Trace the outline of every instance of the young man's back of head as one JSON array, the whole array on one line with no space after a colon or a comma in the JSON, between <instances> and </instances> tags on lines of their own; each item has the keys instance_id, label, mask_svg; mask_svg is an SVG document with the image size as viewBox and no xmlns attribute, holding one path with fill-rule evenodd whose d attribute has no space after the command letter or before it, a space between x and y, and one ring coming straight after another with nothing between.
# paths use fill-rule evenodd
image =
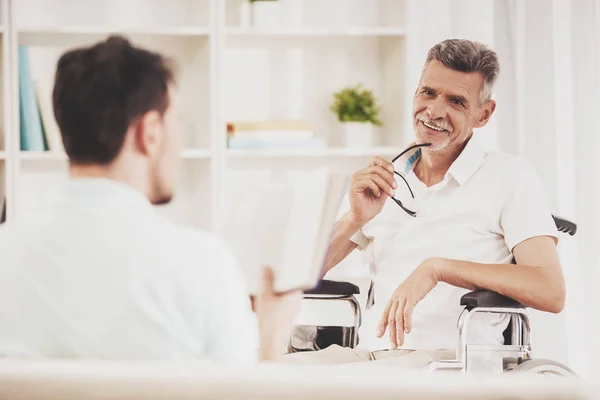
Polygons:
<instances>
[{"instance_id":1,"label":"young man's back of head","mask_svg":"<svg viewBox=\"0 0 600 400\"><path fill-rule=\"evenodd\" d=\"M62 55L58 62L53 97L54 112L62 135L64 146L70 161L71 171L74 176L87 175L106 175L125 182L144 194L155 204L168 202L171 198L178 165L179 145L176 116L175 76L172 61L159 54L135 47L126 38L115 36L93 46L71 50Z\"/></svg>"}]
</instances>

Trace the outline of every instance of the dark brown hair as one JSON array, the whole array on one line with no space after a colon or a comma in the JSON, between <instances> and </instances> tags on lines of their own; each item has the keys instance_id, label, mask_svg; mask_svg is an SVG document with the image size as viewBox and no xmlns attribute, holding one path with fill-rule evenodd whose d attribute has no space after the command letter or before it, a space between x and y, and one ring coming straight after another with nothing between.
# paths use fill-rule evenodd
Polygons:
<instances>
[{"instance_id":1,"label":"dark brown hair","mask_svg":"<svg viewBox=\"0 0 600 400\"><path fill-rule=\"evenodd\" d=\"M111 36L105 40L88 47L69 50L61 56L57 64L53 94L53 103L55 118L60 129L64 146L72 164L108 164L116 158L122 148L127 130L136 118L153 109L163 114L169 106L168 87L174 80L174 71L170 60L157 53L133 46L128 39L121 36Z\"/></svg>"}]
</instances>

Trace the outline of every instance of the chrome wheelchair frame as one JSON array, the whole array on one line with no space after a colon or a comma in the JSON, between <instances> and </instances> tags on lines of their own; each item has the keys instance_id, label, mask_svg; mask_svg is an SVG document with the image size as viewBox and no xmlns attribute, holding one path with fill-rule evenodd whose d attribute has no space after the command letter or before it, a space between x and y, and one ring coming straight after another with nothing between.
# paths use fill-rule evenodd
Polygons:
<instances>
[{"instance_id":1,"label":"chrome wheelchair frame","mask_svg":"<svg viewBox=\"0 0 600 400\"><path fill-rule=\"evenodd\" d=\"M458 319L458 340L455 360L436 361L430 364L429 369L433 371L442 370L454 370L462 373L501 372L524 372L574 377L575 373L566 366L556 361L532 358L531 334L531 323L525 306L510 298L488 290L481 290L468 293L461 298L460 303L464 308ZM341 301L348 302L353 310L354 322L353 326L339 327L297 326L293 329L314 329L315 339L311 348L299 348L291 336L288 348L290 352L321 350L333 344L353 348L359 344L358 331L361 324L361 308L355 296L361 293L359 287L348 282L339 282L328 280L321 280L318 286L304 293L304 299L323 301ZM471 319L476 313L496 313L510 316L510 322L504 333L504 344L495 346L487 345L475 345L467 343L467 333ZM576 223L552 215L558 231L574 236L577 230Z\"/></svg>"},{"instance_id":2,"label":"chrome wheelchair frame","mask_svg":"<svg viewBox=\"0 0 600 400\"><path fill-rule=\"evenodd\" d=\"M339 301L348 303L352 309L354 322L352 326L321 327L317 326L305 326L295 328L312 330L315 338L310 348L301 348L295 344L292 335L287 349L291 352L308 351L314 351L322 349L334 343L344 347L355 348L358 344L358 331L362 322L361 306L355 295L361 294L358 286L348 282L339 282L327 280L322 280L316 288L304 292L304 299L316 301Z\"/></svg>"}]
</instances>

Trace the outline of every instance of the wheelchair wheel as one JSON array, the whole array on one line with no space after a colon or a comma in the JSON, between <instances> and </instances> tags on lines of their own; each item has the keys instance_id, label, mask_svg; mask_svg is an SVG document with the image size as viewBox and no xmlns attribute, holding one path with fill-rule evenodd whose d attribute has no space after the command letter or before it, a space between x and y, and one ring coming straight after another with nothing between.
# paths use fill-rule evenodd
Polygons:
<instances>
[{"instance_id":1,"label":"wheelchair wheel","mask_svg":"<svg viewBox=\"0 0 600 400\"><path fill-rule=\"evenodd\" d=\"M555 361L544 359L531 359L523 362L510 371L513 373L522 373L542 375L548 375L572 378L576 378L577 376L572 370L563 364Z\"/></svg>"}]
</instances>

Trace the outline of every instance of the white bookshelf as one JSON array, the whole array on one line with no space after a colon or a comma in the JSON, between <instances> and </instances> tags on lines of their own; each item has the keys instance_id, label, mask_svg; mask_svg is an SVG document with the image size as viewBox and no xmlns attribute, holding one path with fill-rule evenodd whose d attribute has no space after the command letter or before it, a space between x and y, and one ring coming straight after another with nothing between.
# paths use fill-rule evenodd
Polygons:
<instances>
[{"instance_id":1,"label":"white bookshelf","mask_svg":"<svg viewBox=\"0 0 600 400\"><path fill-rule=\"evenodd\" d=\"M16 50L19 45L28 45L34 79L52 79L58 57L69 48L91 44L115 33L126 35L136 44L158 51L174 59L178 65L179 103L183 105L180 123L183 146L181 155L184 168L179 185L178 196L174 204L160 209L175 219L208 229L214 225L212 209L216 204L217 172L213 166L214 149L212 139L214 113L212 76L216 60L213 40L216 2L212 0L127 0L123 1L103 0L2 0L5 12L2 26L8 27L11 52L3 59L3 65L11 66L9 82L13 85L9 95L9 103L18 105L18 64ZM12 165L13 169L3 173L9 183L4 190L8 199L8 219L15 218L36 203L30 199L42 198L44 193L54 185L67 177L67 156L60 152L39 152L21 151L19 143L19 116L17 107L3 107L4 112L11 115L11 122L6 130L10 139L0 146L0 150L5 151L6 165Z\"/></svg>"},{"instance_id":2,"label":"white bookshelf","mask_svg":"<svg viewBox=\"0 0 600 400\"><path fill-rule=\"evenodd\" d=\"M239 0L0 0L2 7L0 26L2 45L4 138L0 142L0 194L8 197L8 220L27 211L32 201L67 176L67 159L63 153L20 151L19 139L17 45L28 45L34 77L52 77L58 57L67 49L96 42L113 33L125 34L135 43L173 57L179 65L179 102L183 105L181 126L183 142L182 157L183 170L176 202L160 209L176 220L210 230L217 229L224 209L218 207L240 180L251 180L274 169L299 169L321 165L332 165L351 171L364 166L373 155L392 159L406 143L406 103L405 73L407 33L403 0L281 0L281 25L263 28L245 24L239 17ZM307 119L328 144L324 149L227 149L225 123L234 120L259 120L273 118ZM340 125L328 108L334 92L358 82L373 90L382 108L383 127L377 129L377 143L371 148L355 149L342 146Z\"/></svg>"}]
</instances>

